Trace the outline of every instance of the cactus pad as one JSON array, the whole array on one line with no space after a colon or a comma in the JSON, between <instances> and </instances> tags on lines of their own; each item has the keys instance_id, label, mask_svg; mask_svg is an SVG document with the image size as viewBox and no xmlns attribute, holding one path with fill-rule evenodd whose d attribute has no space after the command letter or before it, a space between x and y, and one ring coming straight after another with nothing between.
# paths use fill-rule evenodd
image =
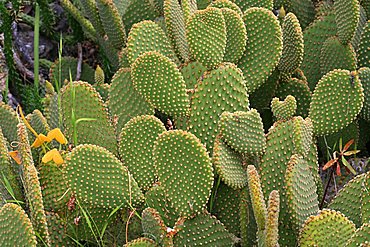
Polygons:
<instances>
[{"instance_id":1,"label":"cactus pad","mask_svg":"<svg viewBox=\"0 0 370 247\"><path fill-rule=\"evenodd\" d=\"M67 166L66 169L66 175L69 186L76 195L81 201L85 201L97 207L112 209L119 206L139 205L143 201L143 196L136 182L125 166L111 153L104 148L93 145L86 144L77 146L66 159Z\"/></svg>"},{"instance_id":2,"label":"cactus pad","mask_svg":"<svg viewBox=\"0 0 370 247\"><path fill-rule=\"evenodd\" d=\"M245 112L240 111L232 113L228 112L225 112L221 115L219 124L221 137L230 147L239 152L245 154L259 156L257 155L262 155L265 150L266 145L266 141L264 136L264 132L262 120L259 113L254 109L249 110L251 111Z\"/></svg>"},{"instance_id":3,"label":"cactus pad","mask_svg":"<svg viewBox=\"0 0 370 247\"><path fill-rule=\"evenodd\" d=\"M186 89L194 89L194 88L197 83L198 79L200 79L204 72L207 70L201 63L194 61L195 62L190 62L183 65L181 69L181 72L184 79L186 85Z\"/></svg>"},{"instance_id":4,"label":"cactus pad","mask_svg":"<svg viewBox=\"0 0 370 247\"><path fill-rule=\"evenodd\" d=\"M139 57L132 66L132 80L137 91L142 95L158 110L166 114L179 117L187 115L189 108L189 100L186 94L185 82L180 72L175 64L168 58L157 52L147 52Z\"/></svg>"},{"instance_id":5,"label":"cactus pad","mask_svg":"<svg viewBox=\"0 0 370 247\"><path fill-rule=\"evenodd\" d=\"M246 79L246 85L249 92L253 92L262 85L274 70L278 63L282 53L283 42L282 39L282 31L278 21L272 12L266 9L254 7L255 8L249 8L244 14L243 19L247 29L248 39L245 53L239 61L238 66L241 68Z\"/></svg>"},{"instance_id":6,"label":"cactus pad","mask_svg":"<svg viewBox=\"0 0 370 247\"><path fill-rule=\"evenodd\" d=\"M255 7L259 7L264 8L270 10L274 9L273 8L274 1L272 0L243 0L245 1L239 0L235 0L235 2L242 10L244 12L250 8Z\"/></svg>"},{"instance_id":7,"label":"cactus pad","mask_svg":"<svg viewBox=\"0 0 370 247\"><path fill-rule=\"evenodd\" d=\"M286 2L284 6L284 8L287 4L287 10L290 12L294 13L297 17L299 21L302 28L303 29L304 29L314 20L315 16L315 8L314 3L310 0L291 0L289 1L284 1Z\"/></svg>"},{"instance_id":8,"label":"cactus pad","mask_svg":"<svg viewBox=\"0 0 370 247\"><path fill-rule=\"evenodd\" d=\"M200 213L205 206L210 195L213 182L213 170L211 161L205 148L198 139L193 134L180 130L175 130L162 133L157 139L153 150L154 158L154 162L158 175L158 179L165 190L165 194L176 211L181 216L189 217L194 215ZM185 177L183 174L187 174Z\"/></svg>"},{"instance_id":9,"label":"cactus pad","mask_svg":"<svg viewBox=\"0 0 370 247\"><path fill-rule=\"evenodd\" d=\"M145 237L145 235L154 240L160 245L163 243L164 238L165 238L167 233L167 229L164 223L159 214L155 209L151 208L146 208L142 213L142 226L144 235Z\"/></svg>"},{"instance_id":10,"label":"cactus pad","mask_svg":"<svg viewBox=\"0 0 370 247\"><path fill-rule=\"evenodd\" d=\"M326 209L321 211L320 211L318 215L309 217L301 228L300 233L299 242L301 247L310 246L316 246L320 247L329 246L335 244L335 246L344 246L347 240L354 234L355 230L355 225L347 218L341 213L336 211Z\"/></svg>"},{"instance_id":11,"label":"cactus pad","mask_svg":"<svg viewBox=\"0 0 370 247\"><path fill-rule=\"evenodd\" d=\"M271 109L275 117L279 120L287 120L293 117L294 114L296 113L297 105L296 99L293 96L289 95L283 100L285 101L281 101L280 102L278 98L273 98L271 102Z\"/></svg>"},{"instance_id":12,"label":"cactus pad","mask_svg":"<svg viewBox=\"0 0 370 247\"><path fill-rule=\"evenodd\" d=\"M220 63L221 63L224 57L225 50L227 37L225 20L222 14L222 10L212 7L210 7L204 10L199 10L194 13L187 24L187 33L186 33L190 51L192 56L199 62L209 69L211 69Z\"/></svg>"},{"instance_id":13,"label":"cactus pad","mask_svg":"<svg viewBox=\"0 0 370 247\"><path fill-rule=\"evenodd\" d=\"M365 178L365 180L362 189L362 193L361 200L362 204L361 211L362 223L365 223L370 221L370 203L368 203L370 200L370 190L369 192L370 184L370 172L368 172Z\"/></svg>"},{"instance_id":14,"label":"cactus pad","mask_svg":"<svg viewBox=\"0 0 370 247\"><path fill-rule=\"evenodd\" d=\"M278 246L278 241L279 237L278 232L278 223L280 208L280 198L278 190L274 190L270 193L269 197L267 210L266 227L266 238L265 242L267 247L273 247Z\"/></svg>"},{"instance_id":15,"label":"cactus pad","mask_svg":"<svg viewBox=\"0 0 370 247\"><path fill-rule=\"evenodd\" d=\"M363 30L361 37L359 46L358 51L358 63L359 67L370 67L370 63L369 59L370 55L370 22L369 20Z\"/></svg>"},{"instance_id":16,"label":"cactus pad","mask_svg":"<svg viewBox=\"0 0 370 247\"><path fill-rule=\"evenodd\" d=\"M359 78L364 89L364 105L361 112L361 117L366 120L369 121L370 121L370 68L364 67L366 68L363 68L359 69L358 74L359 74Z\"/></svg>"},{"instance_id":17,"label":"cactus pad","mask_svg":"<svg viewBox=\"0 0 370 247\"><path fill-rule=\"evenodd\" d=\"M360 228L356 229L356 231L346 244L345 246L348 247L365 246L369 246L370 242L370 223L364 223ZM363 244L365 245L362 245Z\"/></svg>"},{"instance_id":18,"label":"cactus pad","mask_svg":"<svg viewBox=\"0 0 370 247\"><path fill-rule=\"evenodd\" d=\"M360 6L358 0L336 0L334 3L335 18L338 28L338 37L342 44L346 44L350 42L354 36L359 21L360 13Z\"/></svg>"},{"instance_id":19,"label":"cactus pad","mask_svg":"<svg viewBox=\"0 0 370 247\"><path fill-rule=\"evenodd\" d=\"M119 152L122 159L125 163L140 187L144 192L151 188L156 181L156 177L154 165L152 161L152 150L156 139L162 132L167 131L160 120L153 116L144 115L133 118L129 121L122 130L120 135Z\"/></svg>"},{"instance_id":20,"label":"cactus pad","mask_svg":"<svg viewBox=\"0 0 370 247\"><path fill-rule=\"evenodd\" d=\"M305 121L302 117L298 116L300 117L296 117L293 119L294 127L294 135L293 140L295 153L302 155L305 158L308 154L313 143L313 128L311 120L307 117Z\"/></svg>"},{"instance_id":21,"label":"cactus pad","mask_svg":"<svg viewBox=\"0 0 370 247\"><path fill-rule=\"evenodd\" d=\"M124 247L157 247L158 245L153 240L146 238L142 237L134 240L124 245Z\"/></svg>"},{"instance_id":22,"label":"cactus pad","mask_svg":"<svg viewBox=\"0 0 370 247\"><path fill-rule=\"evenodd\" d=\"M7 203L0 210L0 241L3 247L4 246L10 247L15 246L25 246L36 247L36 236L33 229L31 222L27 215L21 207L15 204Z\"/></svg>"},{"instance_id":23,"label":"cactus pad","mask_svg":"<svg viewBox=\"0 0 370 247\"><path fill-rule=\"evenodd\" d=\"M227 8L233 10L239 14L241 17L243 14L243 13L237 4L231 1L227 0L214 0L216 1L212 1L209 6L212 7L223 9L221 8Z\"/></svg>"},{"instance_id":24,"label":"cactus pad","mask_svg":"<svg viewBox=\"0 0 370 247\"><path fill-rule=\"evenodd\" d=\"M360 111L363 105L364 99L363 89L357 75L352 74L346 70L333 70L324 76L317 85L313 94L310 108L309 117L311 118L314 128L314 133L318 136L334 133L348 126L356 117Z\"/></svg>"},{"instance_id":25,"label":"cactus pad","mask_svg":"<svg viewBox=\"0 0 370 247\"><path fill-rule=\"evenodd\" d=\"M17 130L18 118L16 112L8 105L1 101L0 104L0 126L2 130L3 135L9 143L10 143L17 140Z\"/></svg>"}]
</instances>

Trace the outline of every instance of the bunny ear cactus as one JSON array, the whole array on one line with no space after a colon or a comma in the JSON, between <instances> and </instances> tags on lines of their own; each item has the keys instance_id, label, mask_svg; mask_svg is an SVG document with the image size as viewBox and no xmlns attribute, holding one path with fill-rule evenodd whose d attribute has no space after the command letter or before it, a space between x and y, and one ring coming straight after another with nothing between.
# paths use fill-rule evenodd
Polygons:
<instances>
[{"instance_id":1,"label":"bunny ear cactus","mask_svg":"<svg viewBox=\"0 0 370 247\"><path fill-rule=\"evenodd\" d=\"M364 104L361 113L361 117L366 120L369 121L370 121L370 68L366 67L364 68L360 68L358 72L359 78L364 89Z\"/></svg>"},{"instance_id":2,"label":"bunny ear cactus","mask_svg":"<svg viewBox=\"0 0 370 247\"><path fill-rule=\"evenodd\" d=\"M370 220L370 204L368 203L370 200L370 192L368 188L370 188L370 173L368 172L365 178L364 183L362 188L361 203L362 201L361 212L362 222L363 224L369 222Z\"/></svg>"},{"instance_id":3,"label":"bunny ear cactus","mask_svg":"<svg viewBox=\"0 0 370 247\"><path fill-rule=\"evenodd\" d=\"M155 241L151 240L152 239L144 238L145 237L137 239L136 239L124 245L124 247L158 247L158 246Z\"/></svg>"},{"instance_id":4,"label":"bunny ear cactus","mask_svg":"<svg viewBox=\"0 0 370 247\"><path fill-rule=\"evenodd\" d=\"M159 214L155 209L151 208L146 208L142 213L142 226L144 234L144 236L148 236L148 237L153 239L157 244L161 246L165 243L169 244L172 240L171 238L166 239L167 232L167 228L164 223ZM164 245L167 246L169 245Z\"/></svg>"},{"instance_id":5,"label":"bunny ear cactus","mask_svg":"<svg viewBox=\"0 0 370 247\"><path fill-rule=\"evenodd\" d=\"M349 43L352 39L354 35L359 21L360 13L360 6L358 0L335 0L334 5L335 18L338 28L338 37L341 43L345 44Z\"/></svg>"},{"instance_id":6,"label":"bunny ear cactus","mask_svg":"<svg viewBox=\"0 0 370 247\"><path fill-rule=\"evenodd\" d=\"M334 242L336 246L345 246L347 241L355 232L355 225L347 218L341 213L333 210L323 209L325 210L320 211L318 215L310 216L306 221L300 230L299 245L303 247L306 246L328 246L333 245Z\"/></svg>"},{"instance_id":7,"label":"bunny ear cactus","mask_svg":"<svg viewBox=\"0 0 370 247\"><path fill-rule=\"evenodd\" d=\"M36 247L37 243L35 233L30 220L27 215L21 207L12 203L8 203L1 207L0 212L0 241L2 244L2 246L25 246Z\"/></svg>"},{"instance_id":8,"label":"bunny ear cactus","mask_svg":"<svg viewBox=\"0 0 370 247\"><path fill-rule=\"evenodd\" d=\"M291 119L296 112L297 107L297 103L295 98L293 96L289 95L283 100L285 101L281 101L280 102L278 98L273 98L271 102L271 109L274 115L277 119L278 120L287 120Z\"/></svg>"},{"instance_id":9,"label":"bunny ear cactus","mask_svg":"<svg viewBox=\"0 0 370 247\"><path fill-rule=\"evenodd\" d=\"M217 0L210 3L209 7L213 7L223 9L221 8L226 8L236 11L238 15L242 17L243 16L243 12L242 11L237 4L231 1L227 0Z\"/></svg>"},{"instance_id":10,"label":"bunny ear cactus","mask_svg":"<svg viewBox=\"0 0 370 247\"><path fill-rule=\"evenodd\" d=\"M299 21L302 28L303 29L304 29L314 20L316 11L315 10L315 6L313 1L309 0L288 0L290 1L286 1L285 5L283 6L287 8L287 12L291 12L295 14L297 17Z\"/></svg>"},{"instance_id":11,"label":"bunny ear cactus","mask_svg":"<svg viewBox=\"0 0 370 247\"><path fill-rule=\"evenodd\" d=\"M362 33L358 50L358 65L361 67L370 67L370 63L368 57L369 59L370 53L369 49L370 45L370 21L368 21L364 28Z\"/></svg>"},{"instance_id":12,"label":"bunny ear cactus","mask_svg":"<svg viewBox=\"0 0 370 247\"><path fill-rule=\"evenodd\" d=\"M210 158L205 148L202 144L199 139L192 134L181 130L175 130L162 133L157 139L155 143L153 152L154 158L154 164L156 168L158 176L158 180L165 190L165 194L171 204L179 215L185 217L191 217L200 213L205 207L210 195L213 184L213 170ZM198 155L192 155L196 153ZM187 174L185 177L183 174Z\"/></svg>"},{"instance_id":13,"label":"bunny ear cactus","mask_svg":"<svg viewBox=\"0 0 370 247\"><path fill-rule=\"evenodd\" d=\"M262 8L253 7L248 9L244 14L243 19L247 30L248 38L245 52L241 59L239 60L238 65L241 69L246 79L246 84L248 92L251 93L260 87L274 70L278 63L282 53L283 44L282 35L282 31L276 16L269 10ZM265 66L260 66L262 64Z\"/></svg>"},{"instance_id":14,"label":"bunny ear cactus","mask_svg":"<svg viewBox=\"0 0 370 247\"><path fill-rule=\"evenodd\" d=\"M17 140L17 129L18 119L17 115L13 109L8 105L3 102L0 102L0 126L2 130L3 135L9 143L13 143L12 142Z\"/></svg>"},{"instance_id":15,"label":"bunny ear cactus","mask_svg":"<svg viewBox=\"0 0 370 247\"><path fill-rule=\"evenodd\" d=\"M368 246L370 243L370 224L368 223L364 223L360 228L356 229L355 233L352 236L348 241L345 246L348 247L364 246Z\"/></svg>"},{"instance_id":16,"label":"bunny ear cactus","mask_svg":"<svg viewBox=\"0 0 370 247\"><path fill-rule=\"evenodd\" d=\"M333 70L324 76L317 85L313 94L310 108L309 117L311 118L314 128L315 135L319 136L334 133L346 127L354 120L361 110L364 100L364 95L362 86L356 72L350 72L347 70ZM330 94L330 99L326 96Z\"/></svg>"},{"instance_id":17,"label":"bunny ear cactus","mask_svg":"<svg viewBox=\"0 0 370 247\"><path fill-rule=\"evenodd\" d=\"M270 10L274 9L273 8L274 2L273 0L245 0L247 1L236 0L235 3L241 8L243 12L247 11L250 8L255 7L259 7L264 8Z\"/></svg>"}]
</instances>

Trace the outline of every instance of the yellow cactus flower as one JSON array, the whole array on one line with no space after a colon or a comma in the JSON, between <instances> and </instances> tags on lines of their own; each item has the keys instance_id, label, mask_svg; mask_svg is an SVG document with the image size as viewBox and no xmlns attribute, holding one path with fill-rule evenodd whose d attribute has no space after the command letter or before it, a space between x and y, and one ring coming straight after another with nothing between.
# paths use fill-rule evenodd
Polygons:
<instances>
[{"instance_id":1,"label":"yellow cactus flower","mask_svg":"<svg viewBox=\"0 0 370 247\"><path fill-rule=\"evenodd\" d=\"M47 137L51 139L51 140L55 139L57 141L61 144L67 144L67 140L59 128L56 128L52 130L47 134Z\"/></svg>"},{"instance_id":2,"label":"yellow cactus flower","mask_svg":"<svg viewBox=\"0 0 370 247\"><path fill-rule=\"evenodd\" d=\"M42 161L44 163L46 163L52 160L58 165L63 164L64 161L61 155L57 149L53 149L49 151L43 156Z\"/></svg>"},{"instance_id":3,"label":"yellow cactus flower","mask_svg":"<svg viewBox=\"0 0 370 247\"><path fill-rule=\"evenodd\" d=\"M15 151L8 152L8 153L11 157L12 158L13 158L19 166L21 163L21 158L19 153L16 149Z\"/></svg>"},{"instance_id":4,"label":"yellow cactus flower","mask_svg":"<svg viewBox=\"0 0 370 247\"><path fill-rule=\"evenodd\" d=\"M50 142L52 139L47 136L46 136L43 134L39 134L36 138L35 140L31 146L31 148L35 148L40 147L43 143L48 142Z\"/></svg>"}]
</instances>

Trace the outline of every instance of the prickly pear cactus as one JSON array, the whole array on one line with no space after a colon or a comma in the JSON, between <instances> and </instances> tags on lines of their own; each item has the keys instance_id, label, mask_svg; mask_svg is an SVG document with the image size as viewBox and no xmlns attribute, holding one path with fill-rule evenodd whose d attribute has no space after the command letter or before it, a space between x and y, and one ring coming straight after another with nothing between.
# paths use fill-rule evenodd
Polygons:
<instances>
[{"instance_id":1,"label":"prickly pear cactus","mask_svg":"<svg viewBox=\"0 0 370 247\"><path fill-rule=\"evenodd\" d=\"M370 224L368 223L364 223L360 228L356 229L355 233L352 236L348 241L345 246L348 247L363 246L368 246L369 243L370 245Z\"/></svg>"},{"instance_id":2,"label":"prickly pear cactus","mask_svg":"<svg viewBox=\"0 0 370 247\"><path fill-rule=\"evenodd\" d=\"M18 119L16 114L14 110L8 105L3 102L0 102L0 126L2 130L3 135L9 143L10 143L17 140L17 129Z\"/></svg>"},{"instance_id":3,"label":"prickly pear cactus","mask_svg":"<svg viewBox=\"0 0 370 247\"><path fill-rule=\"evenodd\" d=\"M271 109L274 115L277 119L278 120L287 120L291 118L292 118L295 113L297 108L297 104L296 100L293 96L289 95L283 100L285 101L281 101L280 102L278 98L273 98L271 102Z\"/></svg>"}]
</instances>

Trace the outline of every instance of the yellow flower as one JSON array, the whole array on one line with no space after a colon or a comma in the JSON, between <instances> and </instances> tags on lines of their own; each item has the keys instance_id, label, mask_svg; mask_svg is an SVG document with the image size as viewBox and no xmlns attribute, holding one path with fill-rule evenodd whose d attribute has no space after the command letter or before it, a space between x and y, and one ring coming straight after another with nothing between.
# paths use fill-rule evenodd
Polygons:
<instances>
[{"instance_id":1,"label":"yellow flower","mask_svg":"<svg viewBox=\"0 0 370 247\"><path fill-rule=\"evenodd\" d=\"M35 148L39 147L45 142L50 142L52 139L47 136L46 136L43 134L39 134L36 138L32 145L31 144L31 148Z\"/></svg>"},{"instance_id":2,"label":"yellow flower","mask_svg":"<svg viewBox=\"0 0 370 247\"><path fill-rule=\"evenodd\" d=\"M42 162L46 163L52 160L58 165L63 164L64 161L62 157L57 149L52 149L45 154L42 159Z\"/></svg>"},{"instance_id":3,"label":"yellow flower","mask_svg":"<svg viewBox=\"0 0 370 247\"><path fill-rule=\"evenodd\" d=\"M41 146L42 144L46 142L50 142L55 139L57 141L61 144L67 144L67 140L59 128L56 128L48 132L47 136L46 136L43 134L39 134L36 138L34 142L31 146L32 148L36 148Z\"/></svg>"},{"instance_id":4,"label":"yellow flower","mask_svg":"<svg viewBox=\"0 0 370 247\"><path fill-rule=\"evenodd\" d=\"M19 153L16 149L16 151L12 151L7 153L15 160L18 165L22 164L21 163L21 158Z\"/></svg>"}]
</instances>

